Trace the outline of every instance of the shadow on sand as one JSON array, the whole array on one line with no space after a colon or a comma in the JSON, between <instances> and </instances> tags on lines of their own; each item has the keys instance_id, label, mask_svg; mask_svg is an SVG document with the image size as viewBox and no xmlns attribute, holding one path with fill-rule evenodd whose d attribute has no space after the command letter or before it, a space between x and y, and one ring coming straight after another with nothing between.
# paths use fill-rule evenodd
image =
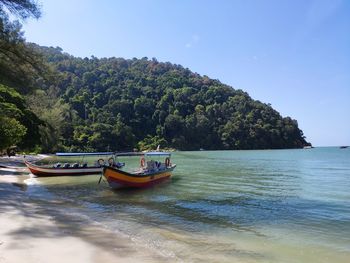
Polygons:
<instances>
[{"instance_id":1,"label":"shadow on sand","mask_svg":"<svg viewBox=\"0 0 350 263\"><path fill-rule=\"evenodd\" d=\"M35 199L29 196L23 189L23 184L17 183L6 183L0 182L0 215L8 212L12 214L14 211L21 216L24 216L30 223L26 224L15 230L7 232L6 235L12 236L13 240L20 241L11 245L16 249L20 248L27 249L27 246L20 245L24 240L31 239L30 242L35 242L34 238L48 238L53 240L65 237L76 237L81 239L108 252L117 253L118 257L132 258L133 257L145 257L152 262L164 261L165 257L155 254L141 252L142 247L138 247L128 238L114 233L103 228L103 226L96 222L92 222L84 217L73 214L69 214L65 208L67 204L63 201ZM42 221L49 220L55 224L41 224ZM5 228L7 226L0 226Z\"/></svg>"}]
</instances>

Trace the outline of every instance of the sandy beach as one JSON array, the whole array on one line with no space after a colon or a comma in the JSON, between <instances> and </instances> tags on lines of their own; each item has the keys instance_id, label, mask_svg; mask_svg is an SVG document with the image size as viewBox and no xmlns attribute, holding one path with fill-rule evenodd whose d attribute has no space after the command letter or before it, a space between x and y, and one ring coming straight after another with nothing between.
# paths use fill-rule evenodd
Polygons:
<instances>
[{"instance_id":1,"label":"sandy beach","mask_svg":"<svg viewBox=\"0 0 350 263\"><path fill-rule=\"evenodd\" d=\"M21 157L2 158L0 160L0 263L25 262L96 262L164 262L168 259L132 242L129 238L121 236L106 229L101 225L74 215L63 213L59 200L37 200L26 193L27 186L25 182L30 176L21 163ZM39 156L33 158L43 158Z\"/></svg>"}]
</instances>

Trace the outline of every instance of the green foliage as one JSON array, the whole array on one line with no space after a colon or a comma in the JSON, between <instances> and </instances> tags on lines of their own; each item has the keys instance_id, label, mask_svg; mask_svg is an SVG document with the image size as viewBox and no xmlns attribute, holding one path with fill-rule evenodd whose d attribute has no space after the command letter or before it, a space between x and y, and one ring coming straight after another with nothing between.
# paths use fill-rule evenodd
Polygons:
<instances>
[{"instance_id":1,"label":"green foliage","mask_svg":"<svg viewBox=\"0 0 350 263\"><path fill-rule=\"evenodd\" d=\"M23 20L31 17L38 18L41 14L35 0L0 0L0 92L1 148L17 144L23 148L49 152L60 150L88 151L123 150L138 147L143 150L154 149L159 145L163 148L175 148L184 150L211 149L255 149L278 148L298 148L308 144L298 126L297 122L289 117L284 118L268 104L252 100L248 94L240 90L236 90L206 76L202 76L180 66L169 63L161 63L154 59L145 58L128 60L120 58L77 58L62 52L61 48L43 47L25 42L20 22L9 20L9 14ZM26 101L22 95L26 93Z\"/></svg>"},{"instance_id":2,"label":"green foliage","mask_svg":"<svg viewBox=\"0 0 350 263\"><path fill-rule=\"evenodd\" d=\"M55 137L61 146L71 149L90 150L122 150L137 147L142 150L154 149L160 144L162 148L173 148L185 150L212 149L255 149L278 148L299 148L307 143L296 121L288 117L284 118L269 105L251 99L249 95L205 76L201 76L181 66L168 63L161 63L154 59L150 60L146 58L128 60L120 58L76 58L62 52L60 48L35 47L40 50L52 67L60 73L55 88L55 99L61 102L54 107L59 110L64 104L66 110L53 115L56 123L58 133ZM51 110L48 105L42 113L36 112L50 124L50 119L44 116ZM74 117L60 120L63 112L70 112Z\"/></svg>"},{"instance_id":3,"label":"green foliage","mask_svg":"<svg viewBox=\"0 0 350 263\"><path fill-rule=\"evenodd\" d=\"M40 10L37 5L36 1L30 0L0 0L0 10L4 10L5 7L8 10L14 15L22 19L26 19L30 17L39 18L41 14Z\"/></svg>"},{"instance_id":4,"label":"green foliage","mask_svg":"<svg viewBox=\"0 0 350 263\"><path fill-rule=\"evenodd\" d=\"M6 11L10 12L12 16L16 16L22 19L30 17L38 18L40 15L40 11L33 0L0 0L0 84L2 84L13 87L22 93L27 93L34 88L37 84L41 84L51 78L49 69L38 52L35 50L34 46L25 42L24 36L19 21L11 21L7 12Z\"/></svg>"},{"instance_id":5,"label":"green foliage","mask_svg":"<svg viewBox=\"0 0 350 263\"><path fill-rule=\"evenodd\" d=\"M30 17L38 18L40 15L40 10L34 0L0 0L0 114L2 131L0 139L2 147L16 144L23 149L30 149L37 146L40 142L40 137L39 126L44 124L33 112L28 109L24 97L14 90L16 90L23 94L30 92L38 85L42 88L46 88L45 83L50 80L52 82L54 79L50 77L50 71L48 67L44 62L41 55L35 50L36 46L26 43L21 29L21 25L19 21L13 21L8 18L11 13L11 18L16 17L24 20Z\"/></svg>"},{"instance_id":6,"label":"green foliage","mask_svg":"<svg viewBox=\"0 0 350 263\"><path fill-rule=\"evenodd\" d=\"M43 152L53 152L65 149L62 142L67 141L68 144L70 141L65 139L65 135L71 131L73 122L76 117L75 111L71 109L69 105L61 100L57 97L57 91L53 86L47 90L37 90L32 94L27 97L27 102L31 110L36 116L40 116L42 122L39 128L40 140L41 148Z\"/></svg>"},{"instance_id":7,"label":"green foliage","mask_svg":"<svg viewBox=\"0 0 350 263\"><path fill-rule=\"evenodd\" d=\"M138 148L142 151L150 151L155 150L159 147L158 146L162 149L165 149L168 143L167 142L165 139L160 137L161 136L157 136L151 137L153 136L149 135L148 136L138 143Z\"/></svg>"},{"instance_id":8,"label":"green foliage","mask_svg":"<svg viewBox=\"0 0 350 263\"><path fill-rule=\"evenodd\" d=\"M6 145L10 144L10 146L16 144L21 147L29 149L40 143L39 125L42 125L43 123L33 112L29 110L25 102L25 99L16 91L14 89L0 84L0 116L2 121L3 129L10 126L4 122L12 121L8 123L15 123L15 129L20 131L19 132L20 137L15 136L16 139L8 141L9 140L8 133L4 131L2 134L4 138L0 137L0 140L3 140ZM14 134L12 133L16 130L10 129L9 133ZM20 128L23 126L25 129ZM19 137L21 140L18 140Z\"/></svg>"},{"instance_id":9,"label":"green foliage","mask_svg":"<svg viewBox=\"0 0 350 263\"><path fill-rule=\"evenodd\" d=\"M20 122L13 118L11 118L0 116L0 151L2 151L7 148L16 144L19 143L26 133L27 129L27 128L23 126Z\"/></svg>"}]
</instances>

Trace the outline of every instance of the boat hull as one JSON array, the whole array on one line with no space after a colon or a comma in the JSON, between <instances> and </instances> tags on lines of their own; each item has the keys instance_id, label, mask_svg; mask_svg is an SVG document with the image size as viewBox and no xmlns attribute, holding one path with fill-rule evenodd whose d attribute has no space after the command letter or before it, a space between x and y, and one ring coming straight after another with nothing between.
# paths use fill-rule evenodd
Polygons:
<instances>
[{"instance_id":1,"label":"boat hull","mask_svg":"<svg viewBox=\"0 0 350 263\"><path fill-rule=\"evenodd\" d=\"M124 188L146 188L162 182L170 178L172 174L172 172L176 166L174 165L171 167L167 168L164 170L148 174L135 174L126 172L115 168L109 167L103 167L103 174L109 184L111 188L115 189Z\"/></svg>"},{"instance_id":2,"label":"boat hull","mask_svg":"<svg viewBox=\"0 0 350 263\"><path fill-rule=\"evenodd\" d=\"M38 166L33 164L26 161L25 162L25 163L27 167L30 171L33 174L39 177L61 176L76 176L83 175L100 174L102 171L102 167L86 167L84 168L80 167L74 168L54 168Z\"/></svg>"}]
</instances>

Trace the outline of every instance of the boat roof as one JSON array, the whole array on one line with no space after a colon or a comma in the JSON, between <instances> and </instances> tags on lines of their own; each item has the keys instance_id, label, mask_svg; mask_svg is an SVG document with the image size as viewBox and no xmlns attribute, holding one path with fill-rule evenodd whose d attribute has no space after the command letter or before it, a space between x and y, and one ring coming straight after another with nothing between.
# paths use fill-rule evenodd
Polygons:
<instances>
[{"instance_id":1,"label":"boat roof","mask_svg":"<svg viewBox=\"0 0 350 263\"><path fill-rule=\"evenodd\" d=\"M140 155L149 156L169 156L172 154L168 152L159 152L155 151L153 152L144 152L146 153L140 152L99 152L81 153L56 153L56 156L96 156L107 155L126 156L142 156Z\"/></svg>"},{"instance_id":2,"label":"boat roof","mask_svg":"<svg viewBox=\"0 0 350 263\"><path fill-rule=\"evenodd\" d=\"M85 156L102 155L112 155L115 153L113 152L94 152L90 153L56 153L56 156Z\"/></svg>"},{"instance_id":3,"label":"boat roof","mask_svg":"<svg viewBox=\"0 0 350 263\"><path fill-rule=\"evenodd\" d=\"M146 156L169 156L172 154L168 152L147 152L143 154Z\"/></svg>"},{"instance_id":4,"label":"boat roof","mask_svg":"<svg viewBox=\"0 0 350 263\"><path fill-rule=\"evenodd\" d=\"M145 154L141 152L140 152L116 152L115 155L118 156L140 156Z\"/></svg>"}]
</instances>

